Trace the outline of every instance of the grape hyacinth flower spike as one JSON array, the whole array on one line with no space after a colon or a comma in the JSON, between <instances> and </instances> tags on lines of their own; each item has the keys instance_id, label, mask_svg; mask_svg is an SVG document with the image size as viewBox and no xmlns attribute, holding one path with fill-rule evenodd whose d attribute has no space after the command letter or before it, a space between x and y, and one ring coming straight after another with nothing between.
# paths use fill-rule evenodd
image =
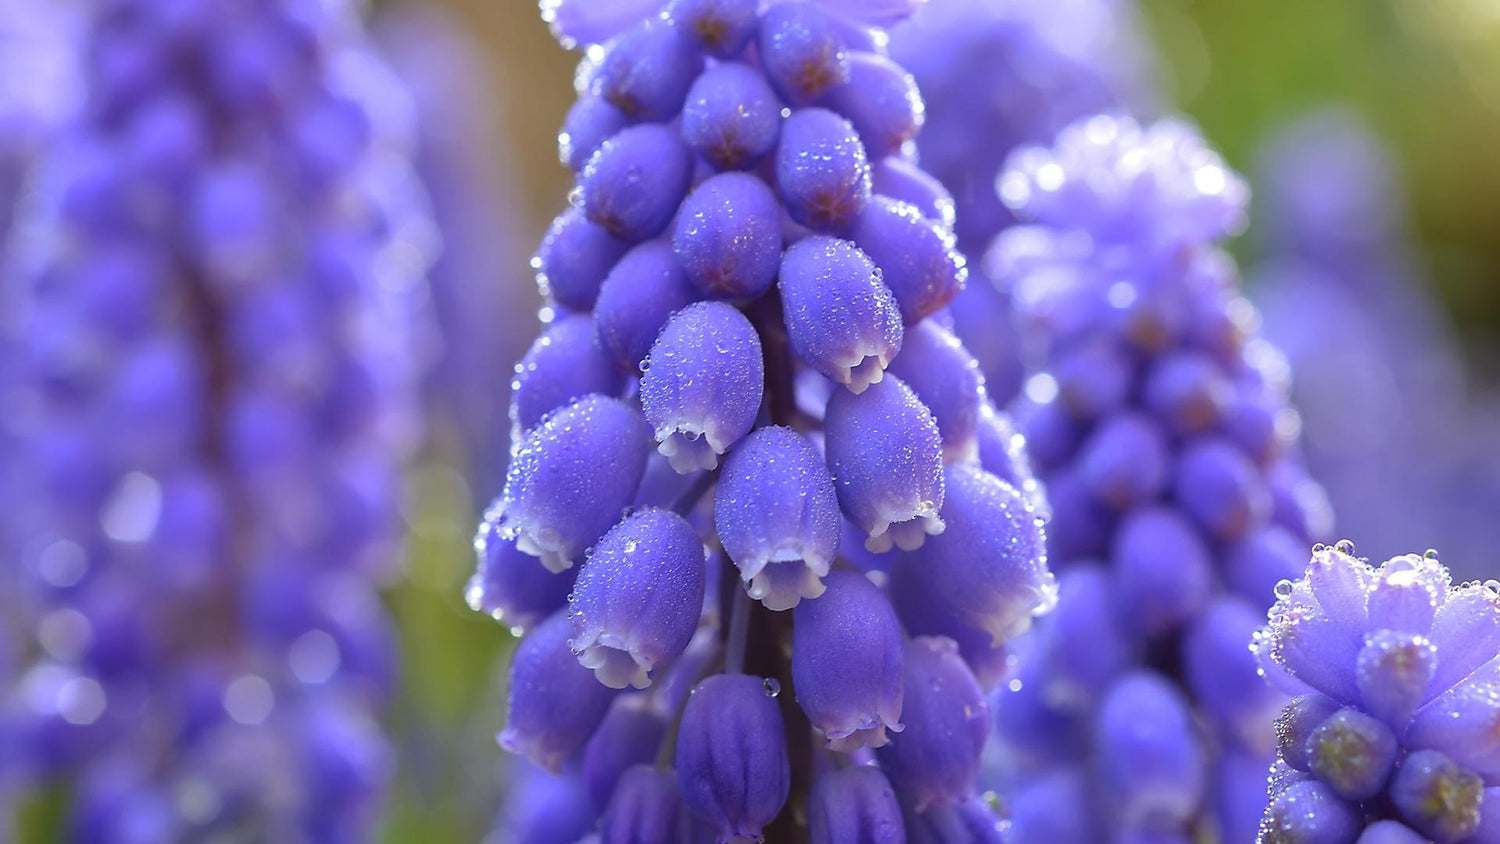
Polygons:
<instances>
[{"instance_id":1,"label":"grape hyacinth flower spike","mask_svg":"<svg viewBox=\"0 0 1500 844\"><path fill-rule=\"evenodd\" d=\"M1317 546L1303 576L1278 584L1268 626L1257 636L1256 648L1269 681L1294 698L1277 722L1278 758L1259 838L1265 844L1430 841L1445 843L1500 841L1500 582L1454 584L1435 552L1395 557L1376 567L1355 556L1348 541L1331 547Z\"/></svg>"},{"instance_id":2,"label":"grape hyacinth flower spike","mask_svg":"<svg viewBox=\"0 0 1500 844\"><path fill-rule=\"evenodd\" d=\"M589 795L597 840L956 841L973 830L985 841L1000 821L978 794L979 757L990 729L985 691L1008 674L1006 643L1053 603L1042 529L1048 506L1026 458L1024 438L989 398L974 359L947 328L946 311L966 282L967 260L955 250L950 204L900 148L921 128L921 102L908 76L884 54L881 26L904 17L918 4L670 0L633 17L611 3L557 0L549 12L559 36L590 44L559 147L576 180L576 202L546 234L535 261L549 319L518 377L514 454L506 486L480 527L470 601L524 635L511 663L510 712L501 745L551 769ZM950 524L956 540L920 558Z\"/></svg>"},{"instance_id":3,"label":"grape hyacinth flower spike","mask_svg":"<svg viewBox=\"0 0 1500 844\"><path fill-rule=\"evenodd\" d=\"M1295 459L1295 413L1287 401L1286 374L1276 350L1254 335L1254 311L1237 293L1233 264L1216 244L1244 222L1247 190L1190 126L1169 120L1145 127L1126 117L1100 114L1065 127L1053 146L1018 149L998 183L999 195L1025 224L1002 231L985 261L989 275L1009 291L1024 343L1037 354L1015 413L1051 506L1046 561L1058 571L1057 609L1012 644L1021 667L995 702L1003 758L999 789L1013 808L1011 835L1019 844L1095 841L1109 833L1155 840L1210 834L1229 842L1254 836L1254 802L1273 752L1271 723L1285 700L1261 682L1248 645L1276 581L1295 572L1301 551L1326 529L1315 493ZM952 607L972 626L1004 637L1031 619L971 582L1029 541L1015 498L997 480L967 481L968 466L947 466L945 530L894 571L897 580L928 602ZM1003 494L1012 515L1008 531L993 520L965 518L967 502ZM1066 830L1051 823L1063 794L1072 811ZM1078 637L1110 646L1079 648ZM984 584L1007 582L992 573Z\"/></svg>"},{"instance_id":4,"label":"grape hyacinth flower spike","mask_svg":"<svg viewBox=\"0 0 1500 844\"><path fill-rule=\"evenodd\" d=\"M394 634L377 592L402 555L402 474L422 426L417 390L427 331L419 317L436 238L413 167L411 103L372 47L354 3L176 3L120 0L76 6L79 40L57 56L77 67L84 96L63 130L46 144L17 222L5 283L3 392L16 413L0 435L8 496L0 530L5 619L43 647L21 655L21 695L3 701L0 790L67 790L58 808L72 841L367 840L374 836L393 755L377 721L395 683ZM62 105L67 85L40 69L18 74L12 63L44 43L8 19L17 10L67 4L5 4L6 78L26 78L25 92ZM542 615L551 598L521 584L480 596L479 605L521 623ZM514 561L496 558L486 575Z\"/></svg>"}]
</instances>

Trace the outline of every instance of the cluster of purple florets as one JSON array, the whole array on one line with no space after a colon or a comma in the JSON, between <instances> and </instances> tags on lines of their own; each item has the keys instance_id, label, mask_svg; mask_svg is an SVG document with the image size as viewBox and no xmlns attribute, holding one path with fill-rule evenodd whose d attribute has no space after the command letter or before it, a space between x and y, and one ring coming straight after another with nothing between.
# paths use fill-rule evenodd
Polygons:
<instances>
[{"instance_id":1,"label":"cluster of purple florets","mask_svg":"<svg viewBox=\"0 0 1500 844\"><path fill-rule=\"evenodd\" d=\"M426 232L401 135L401 102L344 4L235 0L115 0L92 7L81 54L87 99L71 126L53 141L18 225L16 296L7 344L17 357L4 417L25 493L8 500L17 528L6 539L6 613L30 632L8 707L13 720L4 753L32 785L63 776L71 786L70 837L77 841L357 840L370 834L391 763L375 718L393 686L393 638L375 589L399 549L399 463L415 432L410 300L420 297Z\"/></svg>"},{"instance_id":2,"label":"cluster of purple florets","mask_svg":"<svg viewBox=\"0 0 1500 844\"><path fill-rule=\"evenodd\" d=\"M1030 377L1016 411L1038 474L1046 484L1054 516L1048 530L1050 560L1060 577L1059 607L1017 649L1023 665L998 704L1002 783L1017 841L1099 841L1110 831L1131 840L1191 840L1206 833L1248 841L1258 818L1272 746L1270 724L1283 700L1262 684L1247 644L1262 620L1276 582L1297 572L1311 536L1320 532L1318 498L1292 457L1297 418L1287 405L1285 376L1275 351L1255 337L1254 311L1236 292L1233 264L1213 243L1242 225L1247 190L1190 127L1169 121L1142 128L1130 119L1099 115L1065 128L1053 148L1023 148L998 184L1001 197L1032 224L1006 230L989 256L990 271L1013 291Z\"/></svg>"},{"instance_id":3,"label":"cluster of purple florets","mask_svg":"<svg viewBox=\"0 0 1500 844\"><path fill-rule=\"evenodd\" d=\"M1294 697L1276 723L1278 754L1259 840L1265 844L1404 844L1500 841L1500 582L1454 584L1434 551L1392 558L1377 568L1354 556L1351 543L1317 547L1303 577L1278 584L1268 627L1258 636L1257 651L1270 683Z\"/></svg>"},{"instance_id":4,"label":"cluster of purple florets","mask_svg":"<svg viewBox=\"0 0 1500 844\"><path fill-rule=\"evenodd\" d=\"M943 310L965 284L965 260L953 249L951 198L910 159L923 108L910 76L884 53L883 12L799 1L760 7L756 0L677 0L590 50L578 74L579 97L561 133L561 156L578 174L572 205L548 231L535 259L551 321L517 368L512 409L515 437L508 483L481 526L470 604L525 632L512 664L504 747L585 784L600 840L867 840L994 840L998 819L976 795L981 751L991 727L984 691L1004 675L1004 645L1054 599L1044 554L1040 503L1013 429L988 400L976 363L946 326Z\"/></svg>"}]
</instances>

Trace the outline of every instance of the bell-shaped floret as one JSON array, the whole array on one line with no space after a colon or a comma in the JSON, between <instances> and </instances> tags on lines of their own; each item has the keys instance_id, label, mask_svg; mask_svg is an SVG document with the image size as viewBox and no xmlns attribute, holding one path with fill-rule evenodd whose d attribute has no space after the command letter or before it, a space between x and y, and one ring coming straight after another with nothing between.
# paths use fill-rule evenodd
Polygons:
<instances>
[{"instance_id":1,"label":"bell-shaped floret","mask_svg":"<svg viewBox=\"0 0 1500 844\"><path fill-rule=\"evenodd\" d=\"M782 717L775 696L779 690L774 681L743 674L721 674L710 677L694 689L683 711L676 749L676 769L684 803L724 841L761 838L763 828L779 814L789 797L790 769Z\"/></svg>"},{"instance_id":2,"label":"bell-shaped floret","mask_svg":"<svg viewBox=\"0 0 1500 844\"><path fill-rule=\"evenodd\" d=\"M512 422L524 430L536 425L546 414L587 394L617 395L622 389L623 379L610 360L594 342L593 322L585 315L563 315L537 337L526 354L516 366L513 380L510 411Z\"/></svg>"},{"instance_id":3,"label":"bell-shaped floret","mask_svg":"<svg viewBox=\"0 0 1500 844\"><path fill-rule=\"evenodd\" d=\"M766 427L752 433L727 457L715 494L715 523L722 547L738 569L751 597L773 610L791 609L802 600L823 594L822 578L829 572L837 549L842 524L833 482L821 456L807 438L787 427Z\"/></svg>"},{"instance_id":4,"label":"bell-shaped floret","mask_svg":"<svg viewBox=\"0 0 1500 844\"><path fill-rule=\"evenodd\" d=\"M831 749L848 752L864 746L879 747L888 743L887 731L901 732L903 630L894 610L882 591L861 574L844 570L830 573L823 581L827 591L820 597L802 602L795 608L791 668L798 701L812 725L826 735Z\"/></svg>"},{"instance_id":5,"label":"bell-shaped floret","mask_svg":"<svg viewBox=\"0 0 1500 844\"><path fill-rule=\"evenodd\" d=\"M575 633L571 645L581 664L594 670L600 682L614 689L651 686L653 670L674 661L684 650L695 632L702 607L706 578L705 552L697 533L686 520L669 510L647 509L629 515L600 539L581 571L570 599L570 611Z\"/></svg>"},{"instance_id":6,"label":"bell-shaped floret","mask_svg":"<svg viewBox=\"0 0 1500 844\"><path fill-rule=\"evenodd\" d=\"M658 337L645 364L641 384L641 400L647 420L653 427L659 450L679 473L716 468L720 456L751 431L764 394L764 364L759 336L747 318L737 309L720 301L695 303L671 316Z\"/></svg>"},{"instance_id":7,"label":"bell-shaped floret","mask_svg":"<svg viewBox=\"0 0 1500 844\"><path fill-rule=\"evenodd\" d=\"M616 692L599 684L590 671L580 666L568 642L572 629L567 613L559 611L532 630L519 644L512 659L508 689L507 724L499 736L499 742L507 751L525 756L539 766L554 771L581 748L603 719Z\"/></svg>"},{"instance_id":8,"label":"bell-shaped floret","mask_svg":"<svg viewBox=\"0 0 1500 844\"><path fill-rule=\"evenodd\" d=\"M990 715L984 692L960 656L955 642L945 638L919 637L907 642L903 659L904 699L902 716L906 729L878 751L880 763L901 795L919 812L934 804L961 801L975 793L981 753L990 730Z\"/></svg>"}]
</instances>

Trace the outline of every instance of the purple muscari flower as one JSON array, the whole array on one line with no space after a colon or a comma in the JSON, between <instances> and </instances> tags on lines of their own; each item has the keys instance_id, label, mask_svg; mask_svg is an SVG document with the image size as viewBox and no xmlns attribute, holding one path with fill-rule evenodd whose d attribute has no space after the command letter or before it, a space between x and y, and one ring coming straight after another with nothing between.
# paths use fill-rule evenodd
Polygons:
<instances>
[{"instance_id":1,"label":"purple muscari flower","mask_svg":"<svg viewBox=\"0 0 1500 844\"><path fill-rule=\"evenodd\" d=\"M902 637L900 623L886 596L861 574L839 570L825 577L826 592L815 600L802 601L795 609L792 672L798 702L815 728L826 734L831 748L847 752L864 746L881 747L889 742L888 731L899 734L902 703Z\"/></svg>"},{"instance_id":2,"label":"purple muscari flower","mask_svg":"<svg viewBox=\"0 0 1500 844\"><path fill-rule=\"evenodd\" d=\"M815 230L837 233L851 226L870 202L872 189L870 163L859 134L844 116L824 109L797 109L784 123L775 158L777 186L793 220Z\"/></svg>"},{"instance_id":3,"label":"purple muscari flower","mask_svg":"<svg viewBox=\"0 0 1500 844\"><path fill-rule=\"evenodd\" d=\"M1010 751L997 766L1001 793L1013 803L1030 799L1028 782L1059 767L1093 771L1082 783L1092 823L1138 841L1179 841L1212 829L1226 840L1245 834L1247 809L1214 789L1226 758L1240 770L1270 765L1273 714L1281 698L1265 692L1246 649L1253 623L1294 554L1321 528L1308 482L1294 459L1295 413L1287 403L1284 367L1273 349L1254 335L1254 310L1235 294L1233 266L1214 244L1244 221L1245 187L1190 128L1170 121L1143 127L1124 117L1091 117L1062 130L1054 147L1020 149L998 185L1006 204L1032 224L1008 228L997 239L985 265L1010 300L1033 365L1016 412L1052 509L1047 531L1049 563L1065 572L1083 567L1090 579L1064 591L1053 619L1012 645L1022 663L1016 689L1000 694L1001 742ZM1089 642L1118 639L1107 655L1062 645L1071 636ZM955 551L932 559L930 573L965 556ZM1137 720L1159 727L1158 735L1132 735ZM955 585L950 600L972 599L976 590ZM949 526L941 544L954 543L955 517L944 511ZM1023 844L1034 839L1025 824L1018 833Z\"/></svg>"},{"instance_id":4,"label":"purple muscari flower","mask_svg":"<svg viewBox=\"0 0 1500 844\"><path fill-rule=\"evenodd\" d=\"M722 842L742 837L756 839L781 810L788 796L790 773L782 718L775 699L775 681L742 674L720 674L709 678L694 689L683 712L676 752L676 766L683 799L689 809L716 830Z\"/></svg>"},{"instance_id":5,"label":"purple muscari flower","mask_svg":"<svg viewBox=\"0 0 1500 844\"><path fill-rule=\"evenodd\" d=\"M704 551L701 541L689 522L671 511L646 509L626 517L600 539L580 573L569 603L575 633L571 645L581 664L594 670L600 682L612 688L646 688L652 683L651 671L679 657L691 639L703 604L705 581Z\"/></svg>"},{"instance_id":6,"label":"purple muscari flower","mask_svg":"<svg viewBox=\"0 0 1500 844\"><path fill-rule=\"evenodd\" d=\"M1027 143L1049 143L1068 122L1107 109L1146 104L1152 93L1146 65L1147 44L1135 21L1134 5L1100 0L948 0L924 5L910 20L892 32L890 54L913 74L925 100L925 123L915 142L924 168L945 186L959 207L954 229L961 250L977 258L995 236L1015 220L993 188L1010 152ZM955 331L980 361L997 401L1006 405L1020 388L1022 366L1018 345L1011 333L993 328L1010 320L1009 290L977 262L969 268L974 277L953 311ZM975 98L976 89L989 94Z\"/></svg>"},{"instance_id":7,"label":"purple muscari flower","mask_svg":"<svg viewBox=\"0 0 1500 844\"><path fill-rule=\"evenodd\" d=\"M977 429L982 410L986 403L984 380L977 363L950 332L931 320L925 320L906 331L902 346L902 354L890 363L888 371L906 383L934 416L943 444L945 458L952 460L972 460L978 457Z\"/></svg>"},{"instance_id":8,"label":"purple muscari flower","mask_svg":"<svg viewBox=\"0 0 1500 844\"><path fill-rule=\"evenodd\" d=\"M694 38L706 53L719 59L730 59L740 54L754 38L759 21L757 13L757 0L670 0L666 13L683 32L685 37Z\"/></svg>"},{"instance_id":9,"label":"purple muscari flower","mask_svg":"<svg viewBox=\"0 0 1500 844\"><path fill-rule=\"evenodd\" d=\"M883 196L876 196L857 217L849 233L852 240L883 269L882 279L897 300L907 325L912 325L950 303L963 290L967 277L967 264L962 254L956 251L950 229L922 212L917 206Z\"/></svg>"},{"instance_id":10,"label":"purple muscari flower","mask_svg":"<svg viewBox=\"0 0 1500 844\"><path fill-rule=\"evenodd\" d=\"M682 132L689 145L701 158L720 171L749 169L756 165L776 148L781 129L781 105L763 76L748 65L732 63L714 65L700 76L689 92L682 112Z\"/></svg>"},{"instance_id":11,"label":"purple muscari flower","mask_svg":"<svg viewBox=\"0 0 1500 844\"><path fill-rule=\"evenodd\" d=\"M703 69L703 57L682 31L667 20L660 19L629 29L613 42L601 61L591 81L600 95L634 121L665 121L675 116L682 107L690 87Z\"/></svg>"},{"instance_id":12,"label":"purple muscari flower","mask_svg":"<svg viewBox=\"0 0 1500 844\"><path fill-rule=\"evenodd\" d=\"M820 454L807 438L788 428L772 426L752 432L726 460L715 497L714 516L720 542L748 586L749 595L774 611L794 608L801 600L824 594L823 578L829 573L840 538L840 516L833 481Z\"/></svg>"},{"instance_id":13,"label":"purple muscari flower","mask_svg":"<svg viewBox=\"0 0 1500 844\"><path fill-rule=\"evenodd\" d=\"M929 538L915 553L897 563L921 571L920 577L931 581L932 594L953 616L989 634L996 645L1029 629L1033 615L1049 610L1056 601L1056 580L1047 569L1043 532L1038 518L1016 490L987 472L966 464L953 464L945 469L945 531Z\"/></svg>"},{"instance_id":14,"label":"purple muscari flower","mask_svg":"<svg viewBox=\"0 0 1500 844\"><path fill-rule=\"evenodd\" d=\"M772 190L758 178L744 173L724 173L709 178L697 186L682 205L673 236L674 250L689 279L705 297L727 299L751 299L765 293L775 280L780 263L782 242L778 205Z\"/></svg>"},{"instance_id":15,"label":"purple muscari flower","mask_svg":"<svg viewBox=\"0 0 1500 844\"><path fill-rule=\"evenodd\" d=\"M650 763L657 758L659 747L667 732L669 714L645 692L617 695L604 718L584 748L581 772L595 806L602 808L607 805L621 776L633 766Z\"/></svg>"},{"instance_id":16,"label":"purple muscari flower","mask_svg":"<svg viewBox=\"0 0 1500 844\"><path fill-rule=\"evenodd\" d=\"M990 728L990 715L983 691L959 655L956 644L948 638L920 637L908 641L903 660L905 696L902 712L906 730L877 752L882 766L901 794L920 812L933 804L960 801L974 793L979 770L980 755Z\"/></svg>"},{"instance_id":17,"label":"purple muscari flower","mask_svg":"<svg viewBox=\"0 0 1500 844\"><path fill-rule=\"evenodd\" d=\"M508 691L509 699L505 727L498 737L502 748L526 757L539 766L554 771L581 749L604 718L616 692L597 682L593 672L581 665L570 644L574 629L568 613L559 611L538 625L521 641L512 658Z\"/></svg>"},{"instance_id":18,"label":"purple muscari flower","mask_svg":"<svg viewBox=\"0 0 1500 844\"><path fill-rule=\"evenodd\" d=\"M641 124L624 129L603 143L590 159L579 180L583 211L587 218L615 237L635 243L655 236L666 229L688 190L692 174L692 153L676 130L661 124Z\"/></svg>"},{"instance_id":19,"label":"purple muscari flower","mask_svg":"<svg viewBox=\"0 0 1500 844\"><path fill-rule=\"evenodd\" d=\"M472 609L483 612L517 630L523 630L564 606L576 580L577 568L555 573L538 564L536 557L520 551L514 542L501 538L499 526L500 513L493 507L481 523L474 541L478 562L476 570L465 588L466 601Z\"/></svg>"},{"instance_id":20,"label":"purple muscari flower","mask_svg":"<svg viewBox=\"0 0 1500 844\"><path fill-rule=\"evenodd\" d=\"M502 538L515 540L522 551L539 557L548 570L558 572L568 568L617 521L622 510L629 505L644 472L650 439L649 427L638 411L616 400L590 394L549 415L523 437L513 458L502 499L496 504Z\"/></svg>"},{"instance_id":21,"label":"purple muscari flower","mask_svg":"<svg viewBox=\"0 0 1500 844\"><path fill-rule=\"evenodd\" d=\"M950 330L968 263L953 247L953 197L918 165L908 144L923 112L910 77L885 55L886 37L874 27L911 14L911 0L755 3L751 0L655 0L638 7L557 0L546 7L562 37L594 44L581 62L560 151L575 178L574 207L556 220L534 262L550 300L545 329L517 395L510 478L483 525L471 601L526 632L517 656L507 747L574 771L605 818L588 840L780 840L995 841L998 816L973 794L989 720L983 694L1015 674L1008 641L1051 601L1040 522L1049 511L1020 434L987 398L979 368ZM249 467L313 454L316 438L275 426L287 408L271 401L243 405L236 454ZM57 484L89 486L88 460L57 428ZM550 611L569 577L572 620L564 656ZM950 511L966 548L908 558L943 532ZM1068 462L1082 427L1053 439L1047 468ZM672 747L676 776L645 768ZM915 693L921 726L912 733L902 702ZM944 462L963 490L945 503ZM678 799L688 826L665 826ZM871 765L878 744L889 779ZM1099 546L1115 512L1105 511Z\"/></svg>"},{"instance_id":22,"label":"purple muscari flower","mask_svg":"<svg viewBox=\"0 0 1500 844\"><path fill-rule=\"evenodd\" d=\"M549 413L591 393L614 395L620 393L623 380L611 362L595 343L593 323L586 315L567 315L558 319L537 337L526 354L516 365L511 387L511 421L525 430L533 427Z\"/></svg>"},{"instance_id":23,"label":"purple muscari flower","mask_svg":"<svg viewBox=\"0 0 1500 844\"><path fill-rule=\"evenodd\" d=\"M859 394L837 390L828 403L825 425L827 440L827 460L843 512L866 536L866 548L881 553L896 546L909 551L920 547L929 536L942 534L945 523L940 513L944 499L944 475L941 465L941 441L934 418L909 387L896 378L887 378Z\"/></svg>"},{"instance_id":24,"label":"purple muscari flower","mask_svg":"<svg viewBox=\"0 0 1500 844\"><path fill-rule=\"evenodd\" d=\"M611 267L629 249L629 244L587 218L583 210L572 208L555 219L543 240L533 261L539 286L545 296L568 309L586 311L593 307L605 278Z\"/></svg>"},{"instance_id":25,"label":"purple muscari flower","mask_svg":"<svg viewBox=\"0 0 1500 844\"><path fill-rule=\"evenodd\" d=\"M595 825L595 813L586 790L576 776L551 773L519 758L509 766L504 803L496 815L493 827L484 844L574 844Z\"/></svg>"},{"instance_id":26,"label":"purple muscari flower","mask_svg":"<svg viewBox=\"0 0 1500 844\"><path fill-rule=\"evenodd\" d=\"M622 370L636 373L671 314L689 305L700 296L689 282L669 242L661 239L640 244L621 257L605 278L599 292L593 313L598 345Z\"/></svg>"},{"instance_id":27,"label":"purple muscari flower","mask_svg":"<svg viewBox=\"0 0 1500 844\"><path fill-rule=\"evenodd\" d=\"M647 420L654 429L659 450L679 473L716 468L719 457L750 432L759 411L764 391L764 371L761 342L751 322L737 309L723 302L704 302L691 305L670 317L642 365L641 400Z\"/></svg>"},{"instance_id":28,"label":"purple muscari flower","mask_svg":"<svg viewBox=\"0 0 1500 844\"><path fill-rule=\"evenodd\" d=\"M412 168L410 118L401 87L379 63L350 8L337 2L294 13L273 5L168 4L126 0L88 10L77 42L63 47L19 14L47 15L24 4L4 11L5 70L51 109L72 107L70 85L43 64L76 65L86 95L64 129L37 147L25 203L11 233L8 195L0 224L11 236L0 386L8 406L25 407L0 433L7 515L0 522L6 621L27 641L0 709L5 739L3 791L29 788L32 776L77 784L64 824L79 839L207 840L240 834L287 840L367 839L391 768L386 740L373 723L390 692L390 623L374 595L376 577L392 568L402 527L399 478L418 431L419 319L434 236ZM10 90L0 105L0 194L33 149ZM263 585L276 581L283 600L269 612Z\"/></svg>"},{"instance_id":29,"label":"purple muscari flower","mask_svg":"<svg viewBox=\"0 0 1500 844\"><path fill-rule=\"evenodd\" d=\"M903 844L907 838L899 804L892 786L879 768L871 766L854 766L825 773L814 784L809 804L809 826L812 840L832 844Z\"/></svg>"},{"instance_id":30,"label":"purple muscari flower","mask_svg":"<svg viewBox=\"0 0 1500 844\"><path fill-rule=\"evenodd\" d=\"M875 264L852 243L815 235L790 246L782 261L778 286L792 349L808 365L857 394L883 379L885 368L901 349L903 332L898 309Z\"/></svg>"},{"instance_id":31,"label":"purple muscari flower","mask_svg":"<svg viewBox=\"0 0 1500 844\"><path fill-rule=\"evenodd\" d=\"M1473 582L1455 587L1435 553L1392 558L1377 568L1354 556L1351 543L1317 547L1303 577L1278 584L1268 627L1259 634L1256 647L1268 680L1282 691L1299 695L1278 720L1279 763L1297 783L1273 798L1262 823L1261 841L1353 841L1365 826L1371 827L1359 841L1412 839L1445 842L1487 841L1484 825L1500 780L1500 743L1494 731L1500 707L1500 587Z\"/></svg>"}]
</instances>

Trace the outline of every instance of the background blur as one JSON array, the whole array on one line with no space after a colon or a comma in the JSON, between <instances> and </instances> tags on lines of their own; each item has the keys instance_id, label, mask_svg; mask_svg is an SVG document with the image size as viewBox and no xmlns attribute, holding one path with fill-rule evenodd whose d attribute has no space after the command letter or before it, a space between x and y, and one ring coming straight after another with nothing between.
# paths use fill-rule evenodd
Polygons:
<instances>
[{"instance_id":1,"label":"background blur","mask_svg":"<svg viewBox=\"0 0 1500 844\"><path fill-rule=\"evenodd\" d=\"M1487 550L1500 545L1500 403L1491 398L1500 374L1500 12L1494 0L1259 0L1141 0L1141 13L1157 48L1165 108L1186 111L1259 192L1255 225L1235 246L1255 297L1265 296L1267 331L1309 375L1299 394L1316 448L1319 400L1341 417L1340 438L1369 427L1355 459L1371 476L1330 484L1336 508L1352 509L1339 499L1375 489L1370 506L1339 521L1382 525L1379 504L1406 500L1445 514L1408 524L1421 540L1394 531L1361 550L1374 556L1421 548L1384 546L1389 541L1462 545L1453 566L1469 576L1495 576L1500 564ZM403 759L401 782L388 820L388 841L479 840L501 804L502 759L491 738L503 715L497 680L508 633L464 606L460 593L473 561L468 547L476 505L498 492L493 465L484 465L467 480L433 460L416 476L410 511L413 557L404 580L389 597L403 631L406 673L396 729ZM409 0L376 4L377 13L448 28L455 66L472 77L466 85L434 84L441 97L416 92L421 113L468 140L463 151L447 151L488 172L496 201L471 207L461 222L488 247L456 261L472 284L503 303L486 327L493 342L495 389L531 339L538 300L526 259L548 222L563 206L571 175L557 163L555 133L572 98L573 56L556 46L529 0ZM1314 111L1323 114L1302 137L1354 132L1355 152L1334 142L1313 170L1344 165L1347 193L1369 203L1360 219L1379 218L1349 244L1357 259L1342 265L1353 275L1392 273L1404 285L1391 319L1353 311L1362 297L1311 300L1287 280L1277 253L1303 226L1293 195L1271 202L1265 187L1296 194L1297 177L1278 187L1260 172L1296 172L1277 162L1276 136ZM1438 480L1397 490L1374 488L1407 482L1379 472L1399 450ZM1358 355L1359 370L1332 363L1341 349ZM1426 425L1396 425L1388 420L1401 416L1431 418ZM1435 356L1433 367L1403 367L1403 362ZM1441 399L1429 393L1441 381Z\"/></svg>"}]
</instances>

